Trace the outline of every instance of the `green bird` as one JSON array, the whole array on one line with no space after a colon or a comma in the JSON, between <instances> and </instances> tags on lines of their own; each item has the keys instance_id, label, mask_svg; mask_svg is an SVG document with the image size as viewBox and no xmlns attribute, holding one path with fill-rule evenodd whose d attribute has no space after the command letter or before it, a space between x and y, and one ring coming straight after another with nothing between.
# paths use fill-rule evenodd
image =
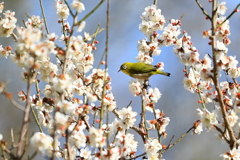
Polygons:
<instances>
[{"instance_id":1,"label":"green bird","mask_svg":"<svg viewBox=\"0 0 240 160\"><path fill-rule=\"evenodd\" d=\"M164 72L156 68L158 67L155 66L150 64L146 64L141 62L134 63L128 62L122 64L119 71L117 72L121 71L126 74L134 78L141 79L147 79L153 75L157 74L161 74L166 76L170 76L170 73Z\"/></svg>"}]
</instances>

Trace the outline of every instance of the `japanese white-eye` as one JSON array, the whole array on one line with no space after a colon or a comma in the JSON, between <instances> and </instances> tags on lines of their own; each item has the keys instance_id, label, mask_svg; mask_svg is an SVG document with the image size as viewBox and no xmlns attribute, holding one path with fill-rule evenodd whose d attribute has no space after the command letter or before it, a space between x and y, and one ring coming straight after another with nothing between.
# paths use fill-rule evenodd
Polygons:
<instances>
[{"instance_id":1,"label":"japanese white-eye","mask_svg":"<svg viewBox=\"0 0 240 160\"><path fill-rule=\"evenodd\" d=\"M161 74L166 76L170 76L170 73L164 72L160 70L155 66L153 65L140 62L133 63L129 62L127 62L122 64L119 71L117 72L121 71L126 74L134 78L141 79L147 79L153 75L157 74Z\"/></svg>"}]
</instances>

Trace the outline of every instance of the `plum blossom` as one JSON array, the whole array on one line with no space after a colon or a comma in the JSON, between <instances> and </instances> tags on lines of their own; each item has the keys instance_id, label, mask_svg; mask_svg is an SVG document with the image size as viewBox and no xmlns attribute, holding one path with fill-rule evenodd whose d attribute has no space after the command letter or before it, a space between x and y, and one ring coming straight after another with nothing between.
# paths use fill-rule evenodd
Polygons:
<instances>
[{"instance_id":1,"label":"plum blossom","mask_svg":"<svg viewBox=\"0 0 240 160\"><path fill-rule=\"evenodd\" d=\"M142 86L138 80L136 79L131 79L131 82L129 82L129 89L130 93L134 95L135 96L137 96L141 94L142 90Z\"/></svg>"},{"instance_id":2,"label":"plum blossom","mask_svg":"<svg viewBox=\"0 0 240 160\"><path fill-rule=\"evenodd\" d=\"M202 123L205 128L209 130L212 129L213 125L217 125L218 123L217 116L216 112L212 111L214 112L210 112L206 109L199 109L198 107L197 112L198 110L198 115L200 116L201 120Z\"/></svg>"},{"instance_id":3,"label":"plum blossom","mask_svg":"<svg viewBox=\"0 0 240 160\"><path fill-rule=\"evenodd\" d=\"M31 145L37 150L39 151L43 154L45 154L48 149L52 149L52 145L53 141L52 137L43 133L39 132L37 132L31 137L30 141Z\"/></svg>"},{"instance_id":4,"label":"plum blossom","mask_svg":"<svg viewBox=\"0 0 240 160\"><path fill-rule=\"evenodd\" d=\"M153 90L153 88L149 88L148 92L149 98L150 99L152 103L157 103L159 99L160 99L162 94L161 93L158 88L155 87Z\"/></svg>"},{"instance_id":5,"label":"plum blossom","mask_svg":"<svg viewBox=\"0 0 240 160\"><path fill-rule=\"evenodd\" d=\"M82 130L78 130L80 131L73 131L72 136L71 134L70 141L78 148L87 146L86 145L86 140L87 140L86 136Z\"/></svg>"},{"instance_id":6,"label":"plum blossom","mask_svg":"<svg viewBox=\"0 0 240 160\"><path fill-rule=\"evenodd\" d=\"M144 34L148 36L152 35L154 31L161 30L162 30L163 26L165 22L165 19L163 15L161 15L161 10L156 8L156 6L154 5L152 5L145 8L145 12L143 12L141 18L142 18L142 22L139 26L139 28Z\"/></svg>"},{"instance_id":7,"label":"plum blossom","mask_svg":"<svg viewBox=\"0 0 240 160\"><path fill-rule=\"evenodd\" d=\"M101 147L105 146L106 141L103 133L103 130L94 128L95 127L91 127L89 130L89 138L91 146L96 147Z\"/></svg>"},{"instance_id":8,"label":"plum blossom","mask_svg":"<svg viewBox=\"0 0 240 160\"><path fill-rule=\"evenodd\" d=\"M186 76L183 81L184 87L185 89L193 93L195 93L193 92L197 89L197 85L200 75L196 75L197 73L191 68L189 73L187 78Z\"/></svg>"},{"instance_id":9,"label":"plum blossom","mask_svg":"<svg viewBox=\"0 0 240 160\"><path fill-rule=\"evenodd\" d=\"M12 11L8 10L3 13L5 17L6 18L1 18L0 21L0 36L4 37L8 37L12 34L14 29L16 28L16 24L17 20L15 17L15 12L10 12ZM2 2L0 6L4 5L3 4Z\"/></svg>"},{"instance_id":10,"label":"plum blossom","mask_svg":"<svg viewBox=\"0 0 240 160\"><path fill-rule=\"evenodd\" d=\"M61 133L65 133L63 132L67 129L68 125L68 122L67 124L69 117L59 112L56 112L55 115L55 123L57 130L57 132Z\"/></svg>"},{"instance_id":11,"label":"plum blossom","mask_svg":"<svg viewBox=\"0 0 240 160\"><path fill-rule=\"evenodd\" d=\"M82 3L78 0L73 0L72 4L71 5L73 9L74 9L79 13L80 13L85 10L85 7L83 3Z\"/></svg>"},{"instance_id":12,"label":"plum blossom","mask_svg":"<svg viewBox=\"0 0 240 160\"><path fill-rule=\"evenodd\" d=\"M60 109L61 112L66 114L70 114L70 115L74 114L75 110L78 106L78 105L73 103L69 101L64 100L59 102L58 101L57 105Z\"/></svg>"},{"instance_id":13,"label":"plum blossom","mask_svg":"<svg viewBox=\"0 0 240 160\"><path fill-rule=\"evenodd\" d=\"M27 27L29 25L33 27L35 27L41 29L42 29L42 28L44 24L43 20L39 18L41 17L37 16L33 15L34 16L30 17L26 23Z\"/></svg>"},{"instance_id":14,"label":"plum blossom","mask_svg":"<svg viewBox=\"0 0 240 160\"><path fill-rule=\"evenodd\" d=\"M127 108L123 108L123 109L118 111L119 116L120 120L120 126L125 129L129 129L132 125L133 126L136 120L136 118L137 112L133 112L132 109L132 107L130 106Z\"/></svg>"},{"instance_id":15,"label":"plum blossom","mask_svg":"<svg viewBox=\"0 0 240 160\"><path fill-rule=\"evenodd\" d=\"M226 4L226 2L224 1L220 3L219 4L217 10L218 13L222 15L224 15L225 14L227 9Z\"/></svg>"},{"instance_id":16,"label":"plum blossom","mask_svg":"<svg viewBox=\"0 0 240 160\"><path fill-rule=\"evenodd\" d=\"M223 160L239 160L240 158L240 150L235 148L234 148L228 152L225 153L220 155L220 157L223 157Z\"/></svg>"},{"instance_id":17,"label":"plum blossom","mask_svg":"<svg viewBox=\"0 0 240 160\"><path fill-rule=\"evenodd\" d=\"M87 147L85 148L80 150L80 157L83 157L85 159L91 159L91 150Z\"/></svg>"},{"instance_id":18,"label":"plum blossom","mask_svg":"<svg viewBox=\"0 0 240 160\"><path fill-rule=\"evenodd\" d=\"M1 14L4 8L4 2L1 2L0 5L0 12Z\"/></svg>"},{"instance_id":19,"label":"plum blossom","mask_svg":"<svg viewBox=\"0 0 240 160\"><path fill-rule=\"evenodd\" d=\"M160 158L157 157L159 157L159 153L158 152L162 149L162 145L159 143L157 139L148 139L146 144L144 144L144 147L147 154L148 158L152 160L156 160Z\"/></svg>"},{"instance_id":20,"label":"plum blossom","mask_svg":"<svg viewBox=\"0 0 240 160\"><path fill-rule=\"evenodd\" d=\"M68 18L69 14L69 10L66 4L61 3L63 2L57 1L55 6L57 10L58 18L61 19L66 20Z\"/></svg>"},{"instance_id":21,"label":"plum blossom","mask_svg":"<svg viewBox=\"0 0 240 160\"><path fill-rule=\"evenodd\" d=\"M122 155L126 158L130 158L134 156L137 151L138 142L134 139L134 135L130 133L124 134L126 133L120 132L119 131L116 137L117 141L116 139L116 146L120 147L119 148L120 151L121 149Z\"/></svg>"}]
</instances>

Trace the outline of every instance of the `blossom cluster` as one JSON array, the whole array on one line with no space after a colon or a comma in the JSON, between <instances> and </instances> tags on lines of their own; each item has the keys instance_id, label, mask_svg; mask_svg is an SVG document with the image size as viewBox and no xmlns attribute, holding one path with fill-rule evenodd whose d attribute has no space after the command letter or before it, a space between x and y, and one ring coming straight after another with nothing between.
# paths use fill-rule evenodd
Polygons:
<instances>
[{"instance_id":1,"label":"blossom cluster","mask_svg":"<svg viewBox=\"0 0 240 160\"><path fill-rule=\"evenodd\" d=\"M15 17L15 12L10 12L12 11L8 10L3 13L4 17L0 17L0 36L4 37L8 37L12 34L14 29L16 28L16 24L17 20ZM1 2L0 5L0 12L1 14L4 8L4 2Z\"/></svg>"},{"instance_id":2,"label":"blossom cluster","mask_svg":"<svg viewBox=\"0 0 240 160\"><path fill-rule=\"evenodd\" d=\"M219 96L217 90L215 90L215 84L213 79L214 75L214 72L217 72L217 78L220 78L223 73L232 79L232 82L228 80L220 82L220 92L222 93L224 105L226 109L226 117L228 120L229 126L235 129L239 128L239 94L239 86L236 80L240 75L240 70L235 56L227 56L228 46L232 41L229 39L230 31L229 21L225 15L226 11L226 2L220 2L217 7L217 13L218 15L215 22L216 28L214 35L216 38L214 52L214 57L208 54L207 53L202 60L198 51L191 40L191 38L186 31L181 32L181 21L173 19L169 21L170 23L165 26L165 19L161 14L161 10L157 9L154 5L147 7L142 15L142 22L139 26L139 29L146 35L148 39L144 39L138 42L138 48L139 52L137 58L136 56L137 61L149 64L153 62L153 56L159 55L162 51L158 47L167 46L173 46L173 52L185 66L184 72L185 76L183 83L185 89L193 93L197 93L199 95L199 99L198 103L202 104L203 108L197 110L200 119L196 124L195 122L193 133L196 134L200 134L204 128L208 130L218 129L218 131L222 129L226 131L224 134L219 136L223 139L231 140L229 134L223 126L225 126L224 121L221 109L220 104L215 102L219 102ZM134 80L129 83L129 88L134 97L146 93L142 93L142 89L141 82ZM234 153L239 158L238 150L235 148L228 153L221 155L224 159L233 157ZM212 45L212 29L203 32L203 37L210 39L209 45ZM209 110L207 107L208 102L214 104L214 110ZM156 121L152 120L147 121L151 127L155 127ZM152 104L145 101L145 105L149 108ZM154 97L159 97L156 91L155 92ZM236 138L239 131L235 130ZM163 31L158 35L157 30ZM216 64L213 63L215 59ZM147 98L148 94L144 97Z\"/></svg>"},{"instance_id":3,"label":"blossom cluster","mask_svg":"<svg viewBox=\"0 0 240 160\"><path fill-rule=\"evenodd\" d=\"M164 27L165 23L165 17L161 14L161 10L156 8L155 4L150 6L146 7L144 12L143 12L141 17L142 21L139 27L140 31L145 34L146 38L138 41L138 55L136 58L137 61L149 64L153 63L153 56L158 56L161 52L160 47L172 45L177 36L180 34L180 26L179 28L180 23L176 22L173 19L167 27ZM162 149L162 145L159 140L161 135L164 138L166 138L166 128L170 122L170 118L165 116L165 114L158 109L155 109L155 104L158 102L162 95L158 88L152 88L148 86L146 90L145 86L144 81L138 79L134 79L129 82L129 88L130 92L135 96L140 96L141 94L142 100L142 104L146 110L154 114L151 119L145 120L150 128L156 130L158 134L159 138L151 138L146 140L144 147L148 159L156 160L161 158L163 156L159 153ZM165 69L164 68L164 62L160 62L155 65L161 70ZM162 34L158 34L157 31L162 31Z\"/></svg>"},{"instance_id":4,"label":"blossom cluster","mask_svg":"<svg viewBox=\"0 0 240 160\"><path fill-rule=\"evenodd\" d=\"M199 122L195 124L194 134L200 134L204 128L208 130L221 130L225 132L219 133L219 137L223 140L229 141L230 139L229 131L225 129L226 125L223 116L226 116L228 125L232 128L236 138L239 132L238 128L240 127L239 118L239 86L236 80L240 75L240 71L238 66L238 61L236 60L236 56L227 56L228 50L227 46L232 42L229 38L230 32L229 20L224 15L226 12L226 2L220 2L217 7L217 12L218 16L215 21L216 29L213 33L217 40L213 41L212 35L213 37L212 29L203 32L203 38L210 38L209 46L214 42L213 56L206 54L203 59L200 59L199 51L194 47L190 37L185 30L181 38L175 37L172 39L174 47L173 52L177 55L179 59L189 70L184 70L185 76L183 83L185 89L193 93L197 93L200 99L199 99L198 103L202 104L203 108L198 108L197 111L200 118ZM226 115L223 115L219 102L219 93L215 90L216 80L214 83L214 75L219 79L223 73L230 78L232 78L232 82L228 79L219 83L220 87L220 91L223 97L223 101L226 112ZM234 148L231 151L221 155L225 159L240 158L238 149ZM207 103L211 103L215 106L213 110L208 110ZM237 146L239 141L237 138ZM181 24L177 22L176 24Z\"/></svg>"},{"instance_id":5,"label":"blossom cluster","mask_svg":"<svg viewBox=\"0 0 240 160\"><path fill-rule=\"evenodd\" d=\"M134 157L137 151L138 144L134 135L126 132L135 125L137 113L133 111L131 106L117 110L116 103L112 90L110 77L107 69L93 68L94 56L93 52L97 49L96 45L98 41L91 41L92 38L89 33L83 33L83 36L79 35L70 34L76 26L78 33L82 31L86 23L84 21L79 24L75 23L74 26L70 26L68 21L72 11L75 10L77 14L85 10L84 4L77 0L72 0L71 6L61 1L56 1L56 10L63 33L60 37L54 33L46 34L44 31L44 21L38 16L32 15L25 23L25 27L17 27L16 32L16 46L14 50L10 46L4 47L0 46L0 55L4 57L9 58L22 69L22 79L30 84L36 83L36 94L27 95L24 91L18 93L18 100L25 103L28 95L30 99L30 104L36 114L35 120L39 123L40 132L35 132L30 141L31 146L44 156L50 157L54 156L60 159L89 159L104 160L124 158L128 159ZM7 11L4 13L5 19L1 18L2 26L0 31L5 33L0 35L6 37L10 35L15 27L16 19L13 12ZM112 123L102 124L107 113L114 112L117 116ZM0 93L4 92L5 83L1 83ZM113 142L108 145L109 137L113 137ZM13 24L11 29L6 32L6 28ZM3 3L1 3L0 9L3 9ZM150 101L156 101L153 96ZM95 123L99 123L99 127L95 126ZM37 87L41 85L43 89ZM44 132L41 128L44 127ZM93 121L92 125L89 124Z\"/></svg>"},{"instance_id":6,"label":"blossom cluster","mask_svg":"<svg viewBox=\"0 0 240 160\"><path fill-rule=\"evenodd\" d=\"M58 36L54 33L45 34L44 29L44 21L38 16L33 15L24 23L25 27L16 27L15 13L8 10L3 13L4 17L0 17L0 36L5 37L13 36L16 42L16 46L13 50L12 46L0 47L0 56L10 59L22 69L22 79L30 84L36 83L36 94L28 95L23 91L18 93L19 101L25 102L29 99L39 127L40 132L35 132L30 141L31 147L44 156L71 160L76 159L100 160L135 159L138 147L134 134L128 132L129 128L135 130L143 139L145 153L148 159L157 160L162 158L161 151L167 148L159 139L167 137L166 129L171 120L164 113L154 107L162 95L158 88L152 88L145 84L146 81L136 79L129 81L129 90L132 95L142 97L142 104L146 111L154 115L148 120L142 113L141 117L144 122L139 124L140 128L136 127L138 113L130 105L125 108L118 109L111 86L111 79L107 69L95 68L93 65L95 61L93 53L97 48L98 41L93 40L89 33L84 32L83 35L73 35L74 29L81 33L87 23L83 21L77 22L77 15L85 10L84 4L78 0L73 0L71 4L56 0L55 6L59 24L64 34ZM221 2L218 6L217 11L219 15L216 21L217 28L215 33L216 37L215 53L217 67L214 68L213 57L206 54L202 60L198 51L193 45L191 38L186 31L181 32L181 20L171 19L165 27L166 21L160 10L154 5L146 7L141 17L142 21L138 28L146 35L146 39L138 40L138 55L135 60L149 64L153 63L153 57L161 54L160 46L173 46L173 52L186 67L183 83L185 89L200 96L199 102L203 107L197 109L199 119L194 125L193 134L200 134L204 130L221 130L226 120L222 118L222 114L218 94L214 87L213 75L216 69L218 78L223 73L232 78L233 82L227 80L220 82L220 87L226 112L226 118L230 127L235 129L233 134L237 134L240 125L238 116L240 112L240 89L236 80L240 75L240 70L235 56L227 56L228 46L231 42L229 38L230 32L229 21L223 16L226 11L226 2ZM240 158L239 148L233 148L227 153L219 155L225 159ZM230 133L226 130L219 136L223 140L230 140ZM203 37L208 37L212 40L212 30L203 31ZM110 112L115 114L116 118L110 123L106 117ZM4 149L7 145L0 133L0 149ZM148 137L148 130L156 130L158 137ZM0 94L4 93L6 84L0 81ZM160 62L156 65L159 69L164 70L164 63ZM75 20L72 26L68 23L70 15ZM208 102L214 105L213 111L207 108ZM0 14L4 8L3 1L0 5ZM38 87L40 83L44 87L41 91ZM240 145L240 140L237 138L237 145ZM17 35L13 34L15 27ZM99 123L98 128L95 123Z\"/></svg>"}]
</instances>

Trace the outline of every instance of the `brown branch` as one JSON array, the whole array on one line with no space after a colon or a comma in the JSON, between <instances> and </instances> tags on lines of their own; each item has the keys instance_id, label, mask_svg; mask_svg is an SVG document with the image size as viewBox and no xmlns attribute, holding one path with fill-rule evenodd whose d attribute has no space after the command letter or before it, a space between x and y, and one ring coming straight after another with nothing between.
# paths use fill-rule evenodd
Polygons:
<instances>
[{"instance_id":1,"label":"brown branch","mask_svg":"<svg viewBox=\"0 0 240 160\"><path fill-rule=\"evenodd\" d=\"M227 143L231 143L230 142L227 138L224 133L221 129L222 128L220 128L215 125L213 126L217 129L216 130L220 132L222 136L226 141Z\"/></svg>"},{"instance_id":2,"label":"brown branch","mask_svg":"<svg viewBox=\"0 0 240 160\"><path fill-rule=\"evenodd\" d=\"M68 159L70 160L72 156L72 154L70 150L71 150L70 145L69 139L70 135L69 131L68 130L67 128L65 132L66 134L66 141L67 155Z\"/></svg>"},{"instance_id":3,"label":"brown branch","mask_svg":"<svg viewBox=\"0 0 240 160\"><path fill-rule=\"evenodd\" d=\"M230 140L229 144L231 149L235 148L236 146L236 139L232 128L229 123L227 116L227 112L223 101L223 97L222 92L219 85L218 72L218 68L216 54L217 54L216 45L216 27L217 9L217 4L216 0L213 0L212 5L212 19L211 24L212 22L212 43L213 61L213 79L214 85L218 95L219 103L221 110L225 125L227 130L228 130L230 138Z\"/></svg>"},{"instance_id":4,"label":"brown branch","mask_svg":"<svg viewBox=\"0 0 240 160\"><path fill-rule=\"evenodd\" d=\"M142 131L142 132L146 133L147 137L144 136L143 139L144 137L144 143L146 142L146 138L148 138L148 132L146 128L146 106L144 104L144 95L147 95L147 89L149 85L149 80L147 79L145 80L144 81L144 82L142 90L142 97L141 95L142 103L141 101L142 105L142 112L140 113L141 117L140 124L139 122L139 127Z\"/></svg>"},{"instance_id":5,"label":"brown branch","mask_svg":"<svg viewBox=\"0 0 240 160\"><path fill-rule=\"evenodd\" d=\"M17 157L19 158L23 156L22 152L24 139L26 132L27 134L28 126L29 119L30 105L30 98L31 86L31 82L32 78L31 77L32 73L31 72L31 68L28 73L27 89L26 106L24 112L23 123L21 129L18 145L17 152Z\"/></svg>"},{"instance_id":6,"label":"brown branch","mask_svg":"<svg viewBox=\"0 0 240 160\"><path fill-rule=\"evenodd\" d=\"M176 135L173 135L169 142L168 146L166 147L169 148L171 144L171 143L175 136Z\"/></svg>"}]
</instances>

